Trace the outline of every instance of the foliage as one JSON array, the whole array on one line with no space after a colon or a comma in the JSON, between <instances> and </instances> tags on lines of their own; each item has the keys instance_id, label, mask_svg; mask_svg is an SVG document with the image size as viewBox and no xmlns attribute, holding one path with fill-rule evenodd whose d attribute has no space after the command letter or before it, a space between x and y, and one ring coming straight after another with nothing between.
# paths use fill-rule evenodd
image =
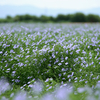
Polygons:
<instances>
[{"instance_id":1,"label":"foliage","mask_svg":"<svg viewBox=\"0 0 100 100\"><path fill-rule=\"evenodd\" d=\"M87 15L87 22L100 22L100 17L97 15L96 15L91 14Z\"/></svg>"},{"instance_id":2,"label":"foliage","mask_svg":"<svg viewBox=\"0 0 100 100\"><path fill-rule=\"evenodd\" d=\"M40 17L33 15L26 14L24 15L17 15L14 17L12 17L8 15L6 18L7 19L0 19L0 23L7 22L40 22L44 23L49 22L100 22L100 17L97 15L92 14L84 15L83 13L79 12L74 14L69 14L65 15L63 14L59 14L59 15L55 17L51 16L41 15Z\"/></svg>"},{"instance_id":3,"label":"foliage","mask_svg":"<svg viewBox=\"0 0 100 100\"><path fill-rule=\"evenodd\" d=\"M74 14L72 18L72 22L86 22L86 16L82 13L77 13L75 14Z\"/></svg>"},{"instance_id":4,"label":"foliage","mask_svg":"<svg viewBox=\"0 0 100 100\"><path fill-rule=\"evenodd\" d=\"M7 99L10 100L19 100L20 98L24 100L46 100L50 97L50 100L89 100L93 97L93 100L99 100L100 98L100 53L100 29L99 31L100 23L92 24L50 24L52 23L46 24L36 23L34 24L30 23L24 24L26 23L9 23L7 24L0 24L0 99L3 100Z\"/></svg>"}]
</instances>

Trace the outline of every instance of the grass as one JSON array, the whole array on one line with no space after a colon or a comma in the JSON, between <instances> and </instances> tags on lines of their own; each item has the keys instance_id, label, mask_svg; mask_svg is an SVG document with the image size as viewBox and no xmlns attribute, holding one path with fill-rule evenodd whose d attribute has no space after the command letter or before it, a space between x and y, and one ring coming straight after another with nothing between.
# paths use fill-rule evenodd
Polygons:
<instances>
[{"instance_id":1,"label":"grass","mask_svg":"<svg viewBox=\"0 0 100 100\"><path fill-rule=\"evenodd\" d=\"M99 100L100 98L100 53L100 28L99 30L100 24L98 23L92 24L86 23L88 24L77 24L79 23L73 24L53 24L47 23L49 24L33 23L35 24L29 23L14 23L8 24L0 24L0 99L3 100L19 100L20 98L24 100L88 100L92 99L95 100Z\"/></svg>"}]
</instances>

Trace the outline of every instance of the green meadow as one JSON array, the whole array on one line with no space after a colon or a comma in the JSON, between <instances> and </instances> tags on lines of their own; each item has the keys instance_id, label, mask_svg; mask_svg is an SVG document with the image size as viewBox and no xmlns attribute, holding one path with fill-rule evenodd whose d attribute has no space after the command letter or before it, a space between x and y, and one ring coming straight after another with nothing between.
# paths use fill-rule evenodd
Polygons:
<instances>
[{"instance_id":1,"label":"green meadow","mask_svg":"<svg viewBox=\"0 0 100 100\"><path fill-rule=\"evenodd\" d=\"M8 23L2 24L4 23L0 24L0 100L100 100L100 23L65 23L59 23L55 24L51 23Z\"/></svg>"}]
</instances>

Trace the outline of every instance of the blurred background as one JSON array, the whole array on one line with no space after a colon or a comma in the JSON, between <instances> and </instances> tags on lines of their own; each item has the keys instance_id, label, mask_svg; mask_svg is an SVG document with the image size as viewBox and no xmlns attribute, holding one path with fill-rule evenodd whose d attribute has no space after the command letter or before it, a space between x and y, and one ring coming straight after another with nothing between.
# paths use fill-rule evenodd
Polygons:
<instances>
[{"instance_id":1,"label":"blurred background","mask_svg":"<svg viewBox=\"0 0 100 100\"><path fill-rule=\"evenodd\" d=\"M20 21L29 22L100 22L100 0L16 0L0 0L0 22L16 22Z\"/></svg>"}]
</instances>

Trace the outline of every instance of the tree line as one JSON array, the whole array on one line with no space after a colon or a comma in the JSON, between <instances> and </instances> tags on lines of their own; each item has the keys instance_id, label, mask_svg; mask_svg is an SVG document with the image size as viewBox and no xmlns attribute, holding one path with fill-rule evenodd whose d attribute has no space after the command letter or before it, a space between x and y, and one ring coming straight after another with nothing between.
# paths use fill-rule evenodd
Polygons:
<instances>
[{"instance_id":1,"label":"tree line","mask_svg":"<svg viewBox=\"0 0 100 100\"><path fill-rule=\"evenodd\" d=\"M79 12L74 14L70 14L64 15L65 14L60 14L55 17L51 16L42 15L39 17L38 17L34 15L24 14L26 15L17 15L14 17L9 16L9 15L4 19L0 19L0 23L4 22L2 23L11 22L100 22L100 16L98 15L90 14L86 15L82 13Z\"/></svg>"}]
</instances>

